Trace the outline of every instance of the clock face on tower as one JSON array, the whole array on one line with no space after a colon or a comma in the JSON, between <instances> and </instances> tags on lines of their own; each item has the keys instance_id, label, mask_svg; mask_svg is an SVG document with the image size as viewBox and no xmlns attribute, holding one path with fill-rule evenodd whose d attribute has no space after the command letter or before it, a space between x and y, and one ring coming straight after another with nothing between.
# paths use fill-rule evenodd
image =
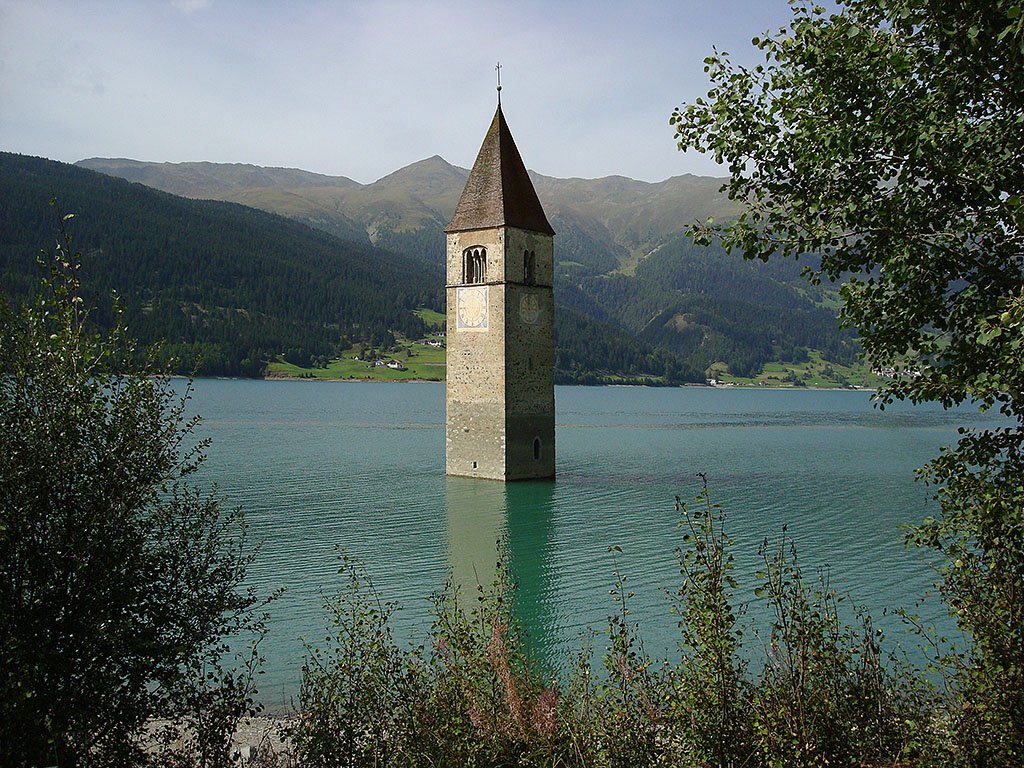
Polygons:
<instances>
[{"instance_id":1,"label":"clock face on tower","mask_svg":"<svg viewBox=\"0 0 1024 768\"><path fill-rule=\"evenodd\" d=\"M473 287L458 287L457 294L456 329L460 331L486 331L488 327L488 286L477 286Z\"/></svg>"}]
</instances>

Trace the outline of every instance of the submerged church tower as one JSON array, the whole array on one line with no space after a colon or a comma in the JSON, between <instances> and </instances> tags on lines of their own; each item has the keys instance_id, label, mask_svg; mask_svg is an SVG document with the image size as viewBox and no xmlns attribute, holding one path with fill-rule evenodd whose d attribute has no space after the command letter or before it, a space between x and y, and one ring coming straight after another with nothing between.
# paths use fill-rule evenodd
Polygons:
<instances>
[{"instance_id":1,"label":"submerged church tower","mask_svg":"<svg viewBox=\"0 0 1024 768\"><path fill-rule=\"evenodd\" d=\"M452 218L447 227L447 279L446 472L451 475L507 480L555 477L553 232L503 116L500 102Z\"/></svg>"}]
</instances>

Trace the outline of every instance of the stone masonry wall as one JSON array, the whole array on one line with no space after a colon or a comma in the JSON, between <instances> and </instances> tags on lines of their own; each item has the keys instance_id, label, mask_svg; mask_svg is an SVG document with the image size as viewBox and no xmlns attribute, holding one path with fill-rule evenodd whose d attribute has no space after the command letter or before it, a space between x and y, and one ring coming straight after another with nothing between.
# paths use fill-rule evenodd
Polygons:
<instances>
[{"instance_id":1,"label":"stone masonry wall","mask_svg":"<svg viewBox=\"0 0 1024 768\"><path fill-rule=\"evenodd\" d=\"M447 253L447 303L446 465L448 474L504 480L554 476L553 299L551 284L553 274L552 241L548 236L511 228L499 228L448 234ZM486 288L488 296L486 328L458 328L458 291L462 285L463 251L476 245L487 249ZM535 282L531 285L524 285L524 254L532 250L536 257ZM539 458L535 458L534 441L539 440Z\"/></svg>"},{"instance_id":2,"label":"stone masonry wall","mask_svg":"<svg viewBox=\"0 0 1024 768\"><path fill-rule=\"evenodd\" d=\"M506 235L506 262L507 268L505 358L506 384L506 478L513 479L554 477L555 467L554 346L553 259L553 238L541 234L509 228ZM523 254L532 250L536 259L535 279L532 285L523 284ZM539 452L535 459L534 441L539 439Z\"/></svg>"},{"instance_id":3,"label":"stone masonry wall","mask_svg":"<svg viewBox=\"0 0 1024 768\"><path fill-rule=\"evenodd\" d=\"M504 416L505 362L503 338L504 334L504 286L501 281L504 232L500 228L448 234L446 295L447 299L446 470L451 475L505 479L505 421ZM487 328L482 330L458 330L457 325L457 295L462 284L463 254L465 248L483 246L487 253L485 285L488 293Z\"/></svg>"}]
</instances>

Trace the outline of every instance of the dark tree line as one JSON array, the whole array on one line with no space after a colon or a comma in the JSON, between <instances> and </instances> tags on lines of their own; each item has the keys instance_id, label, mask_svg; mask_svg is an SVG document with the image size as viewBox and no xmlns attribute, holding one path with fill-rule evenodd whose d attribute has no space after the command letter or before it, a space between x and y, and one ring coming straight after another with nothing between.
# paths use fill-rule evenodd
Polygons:
<instances>
[{"instance_id":1,"label":"dark tree line","mask_svg":"<svg viewBox=\"0 0 1024 768\"><path fill-rule=\"evenodd\" d=\"M556 363L556 383L594 385L626 380L632 383L653 385L703 381L703 371L690 366L679 356L635 338L613 325L599 321L569 307L558 307L555 331Z\"/></svg>"}]
</instances>

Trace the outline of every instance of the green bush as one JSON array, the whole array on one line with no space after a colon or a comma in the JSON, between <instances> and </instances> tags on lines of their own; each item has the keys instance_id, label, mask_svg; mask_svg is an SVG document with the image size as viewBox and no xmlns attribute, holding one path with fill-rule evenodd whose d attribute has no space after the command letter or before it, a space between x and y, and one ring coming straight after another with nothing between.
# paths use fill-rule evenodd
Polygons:
<instances>
[{"instance_id":1,"label":"green bush","mask_svg":"<svg viewBox=\"0 0 1024 768\"><path fill-rule=\"evenodd\" d=\"M725 512L711 502L705 475L701 475L703 490L691 506L676 498L676 507L682 514L683 546L677 549L681 570L682 583L677 593L677 611L679 618L681 660L672 671L669 704L673 722L675 741L681 764L726 766L741 764L750 758L753 749L751 711L754 690L746 660L739 655L743 634L734 605L735 582L731 540L725 530Z\"/></svg>"},{"instance_id":2,"label":"green bush","mask_svg":"<svg viewBox=\"0 0 1024 768\"><path fill-rule=\"evenodd\" d=\"M329 617L329 630L322 645L309 645L300 695L301 716L289 734L301 766L421 765L518 765L529 756L551 751L557 727L557 695L545 688L536 669L529 664L507 603L504 568L499 567L499 581L488 590L481 589L469 610L452 587L435 597L431 645L402 649L395 643L389 623L396 606L382 603L363 567L344 555L339 571L346 586L325 604Z\"/></svg>"},{"instance_id":3,"label":"green bush","mask_svg":"<svg viewBox=\"0 0 1024 768\"><path fill-rule=\"evenodd\" d=\"M873 628L870 618L861 613L859 626L845 625L840 618L841 597L829 582L827 570L819 571L816 585L806 582L792 541L784 532L774 547L765 539L761 551L765 569L758 574L764 581L758 591L767 601L773 617L765 645L767 658L754 699L752 713L758 751L766 765L817 766L825 764L856 765L888 764L915 756L920 745L913 740L921 724L930 718L926 690L921 680L893 658L884 663L881 650L881 631Z\"/></svg>"},{"instance_id":4,"label":"green bush","mask_svg":"<svg viewBox=\"0 0 1024 768\"><path fill-rule=\"evenodd\" d=\"M0 305L0 744L0 766L132 765L147 762L166 745L161 764L187 761L225 765L234 722L252 707L252 676L260 627L257 597L242 585L251 557L238 512L223 512L219 499L203 493L188 481L202 459L203 443L191 448L193 423L184 419L185 401L152 366L135 364L136 351L119 324L108 337L91 332L79 292L79 261L62 224L55 250L44 259L49 272L35 301L17 312ZM243 651L240 670L225 669L229 638L237 638ZM147 725L160 724L159 732L147 735Z\"/></svg>"}]
</instances>

